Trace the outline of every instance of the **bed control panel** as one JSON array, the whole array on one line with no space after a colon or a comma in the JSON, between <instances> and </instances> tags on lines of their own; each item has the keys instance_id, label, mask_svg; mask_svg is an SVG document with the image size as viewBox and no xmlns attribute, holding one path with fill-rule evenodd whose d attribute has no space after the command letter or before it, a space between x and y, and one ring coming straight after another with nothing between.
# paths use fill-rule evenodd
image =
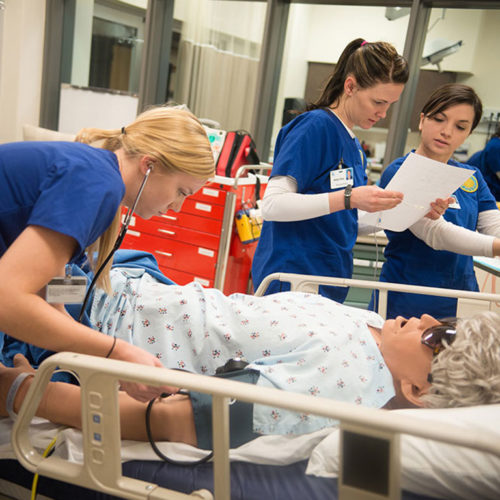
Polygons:
<instances>
[{"instance_id":1,"label":"bed control panel","mask_svg":"<svg viewBox=\"0 0 500 500\"><path fill-rule=\"evenodd\" d=\"M340 428L341 432L339 450L340 462L338 484L339 500L401 500L399 449L399 434L373 429L363 428L350 424L342 423Z\"/></svg>"}]
</instances>

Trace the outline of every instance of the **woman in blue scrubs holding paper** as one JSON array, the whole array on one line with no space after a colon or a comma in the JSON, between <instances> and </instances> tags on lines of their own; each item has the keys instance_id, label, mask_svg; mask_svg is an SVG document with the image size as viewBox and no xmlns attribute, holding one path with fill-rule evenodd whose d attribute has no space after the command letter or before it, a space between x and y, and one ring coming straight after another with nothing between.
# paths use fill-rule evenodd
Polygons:
<instances>
[{"instance_id":1,"label":"woman in blue scrubs holding paper","mask_svg":"<svg viewBox=\"0 0 500 500\"><path fill-rule=\"evenodd\" d=\"M82 264L85 255L89 257L91 268L97 250L97 261L93 269L99 277L96 285L109 290L109 269L112 253L120 243L117 239L122 205L135 208L135 212L144 219L171 210L179 210L186 196L200 188L214 173L213 154L203 126L189 111L173 107L158 107L147 110L126 127L114 130L84 129L77 137L77 142L22 142L0 145L0 283L0 352L1 356L16 342L24 348L28 344L53 351L67 351L102 356L154 366L163 366L154 356L125 342L107 337L76 321L65 311L63 296L73 290L76 279L65 278L65 266L69 263ZM148 388L141 384L126 383L122 386L131 395L144 401L161 392L161 388ZM57 285L57 298L50 303L44 299ZM37 350L29 346L27 351L36 355Z\"/></svg>"},{"instance_id":2,"label":"woman in blue scrubs holding paper","mask_svg":"<svg viewBox=\"0 0 500 500\"><path fill-rule=\"evenodd\" d=\"M475 128L481 119L482 105L479 98L471 87L460 84L447 84L436 89L423 107L420 118L421 141L414 153L449 165L470 169L472 175L453 195L454 201L439 220L422 219L403 232L385 231L389 241L384 254L386 258L380 277L380 281L456 289L478 291L478 286L474 272L472 255L493 256L500 255L500 212L491 193L480 172L474 167L457 162L451 158L453 154ZM387 318L416 316L422 311L442 317L456 315L456 299L391 292L388 298ZM382 174L380 186L385 187L398 170L407 156L394 160Z\"/></svg>"},{"instance_id":3,"label":"woman in blue scrubs holding paper","mask_svg":"<svg viewBox=\"0 0 500 500\"><path fill-rule=\"evenodd\" d=\"M256 289L266 276L274 272L286 272L351 278L353 266L352 250L358 233L357 209L373 212L391 208L401 202L402 194L383 190L375 186L367 186L366 158L362 148L352 129L355 125L368 130L385 116L390 105L398 100L408 77L407 63L390 44L383 42L369 43L361 39L356 39L347 45L340 57L333 73L318 101L281 129L276 142L273 167L262 205L264 223L252 266L253 285ZM347 288L320 287L320 294L341 302L345 299ZM265 293L274 293L286 289L275 280Z\"/></svg>"}]
</instances>

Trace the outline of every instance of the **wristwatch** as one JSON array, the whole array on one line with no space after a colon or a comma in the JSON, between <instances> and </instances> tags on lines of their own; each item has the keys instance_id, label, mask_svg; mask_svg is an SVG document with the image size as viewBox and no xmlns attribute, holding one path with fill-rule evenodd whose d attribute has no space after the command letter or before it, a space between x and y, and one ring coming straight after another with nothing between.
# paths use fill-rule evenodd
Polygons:
<instances>
[{"instance_id":1,"label":"wristwatch","mask_svg":"<svg viewBox=\"0 0 500 500\"><path fill-rule=\"evenodd\" d=\"M344 203L346 211L351 209L351 203L350 203L352 191L352 184L348 184L345 188L344 193Z\"/></svg>"}]
</instances>

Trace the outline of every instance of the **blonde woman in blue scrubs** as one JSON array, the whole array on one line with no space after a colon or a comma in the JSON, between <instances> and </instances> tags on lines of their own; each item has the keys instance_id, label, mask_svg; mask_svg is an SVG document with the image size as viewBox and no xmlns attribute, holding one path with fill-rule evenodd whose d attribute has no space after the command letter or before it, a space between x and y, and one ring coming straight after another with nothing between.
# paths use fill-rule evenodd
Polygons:
<instances>
[{"instance_id":1,"label":"blonde woman in blue scrubs","mask_svg":"<svg viewBox=\"0 0 500 500\"><path fill-rule=\"evenodd\" d=\"M93 269L98 279L96 285L109 290L109 259L119 243L117 239L122 206L135 207L135 213L146 219L169 210L180 210L185 197L197 190L214 174L213 157L205 129L192 113L175 107L160 106L143 111L131 124L115 130L85 129L77 136L77 142L19 142L0 145L0 293L0 360L8 365L12 360L3 356L21 349L34 365L40 364L44 351L68 351L107 357L154 366L162 366L155 357L129 344L107 337L76 321L68 314L62 303L53 304L45 300L41 292L54 277L65 277L65 265L74 263L81 266L88 255L91 265L97 252L97 258ZM122 387L138 399L145 400L162 390L126 382Z\"/></svg>"}]
</instances>

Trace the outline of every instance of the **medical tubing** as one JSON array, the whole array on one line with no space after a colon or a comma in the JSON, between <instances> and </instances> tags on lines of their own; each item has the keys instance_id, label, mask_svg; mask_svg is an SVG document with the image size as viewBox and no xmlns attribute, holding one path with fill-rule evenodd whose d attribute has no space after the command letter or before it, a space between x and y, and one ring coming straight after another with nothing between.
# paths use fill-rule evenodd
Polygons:
<instances>
[{"instance_id":1,"label":"medical tubing","mask_svg":"<svg viewBox=\"0 0 500 500\"><path fill-rule=\"evenodd\" d=\"M78 322L82 323L82 319L93 289L98 278L117 249L120 245L123 239L121 232L113 248L97 271L88 288L79 314ZM126 231L122 234L124 235Z\"/></svg>"},{"instance_id":2,"label":"medical tubing","mask_svg":"<svg viewBox=\"0 0 500 500\"><path fill-rule=\"evenodd\" d=\"M201 459L196 461L179 461L171 459L164 455L159 449L153 439L150 424L150 417L152 406L156 399L157 398L152 398L149 402L146 409L145 417L146 431L149 442L152 448L155 453L159 458L167 463L174 465L185 466L192 466L201 464L206 462L213 457L213 451ZM170 394L163 393L160 398L168 397ZM187 394L186 392L178 391L182 394Z\"/></svg>"}]
</instances>

